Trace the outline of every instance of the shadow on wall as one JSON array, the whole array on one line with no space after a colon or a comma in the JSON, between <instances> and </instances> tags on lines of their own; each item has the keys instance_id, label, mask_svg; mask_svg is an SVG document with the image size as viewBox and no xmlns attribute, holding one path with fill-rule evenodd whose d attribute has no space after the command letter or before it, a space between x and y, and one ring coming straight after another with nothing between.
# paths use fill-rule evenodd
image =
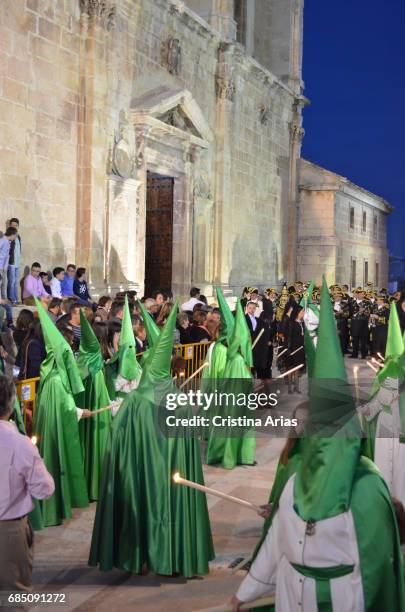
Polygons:
<instances>
[{"instance_id":1,"label":"shadow on wall","mask_svg":"<svg viewBox=\"0 0 405 612\"><path fill-rule=\"evenodd\" d=\"M231 261L233 265L229 275L229 285L237 291L247 285L254 285L260 288L266 288L277 283L279 268L279 263L278 248L272 238L268 236L266 227L262 225L258 225L255 229L255 235L237 236L233 244Z\"/></svg>"}]
</instances>

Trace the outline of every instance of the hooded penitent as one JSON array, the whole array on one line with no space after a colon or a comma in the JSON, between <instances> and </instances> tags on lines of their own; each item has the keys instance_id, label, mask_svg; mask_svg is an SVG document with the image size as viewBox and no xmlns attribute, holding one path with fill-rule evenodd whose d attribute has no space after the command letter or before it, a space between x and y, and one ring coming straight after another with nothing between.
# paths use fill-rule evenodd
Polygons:
<instances>
[{"instance_id":1,"label":"hooded penitent","mask_svg":"<svg viewBox=\"0 0 405 612\"><path fill-rule=\"evenodd\" d=\"M38 448L48 470L53 477L55 484L55 492L50 498L41 502L42 513L45 526L60 524L66 518L71 518L72 508L88 506L87 490L83 467L83 458L80 442L76 406L83 394L84 390L80 375L71 348L56 327L40 303L36 301L46 347L47 356L41 366L39 388L34 416L33 431L38 439Z\"/></svg>"},{"instance_id":2,"label":"hooded penitent","mask_svg":"<svg viewBox=\"0 0 405 612\"><path fill-rule=\"evenodd\" d=\"M173 308L144 368L139 387L126 398L113 422L106 452L101 491L97 507L89 563L107 571L114 567L140 574L144 563L153 572L165 575L180 574L186 577L207 573L209 560L213 558L213 551L206 499L203 493L174 484L172 477L177 471L187 479L203 483L199 440L179 435L180 431L164 425L167 415L191 416L191 408L178 408L174 413L166 410L165 399L169 393L176 397L177 389L173 386L170 370L177 305Z\"/></svg>"},{"instance_id":3,"label":"hooded penitent","mask_svg":"<svg viewBox=\"0 0 405 612\"><path fill-rule=\"evenodd\" d=\"M143 353L141 361L142 367L150 355L152 350L156 343L160 335L160 329L153 318L150 314L145 308L142 302L138 301L138 306L141 312L144 326L145 327L148 344L147 350Z\"/></svg>"},{"instance_id":4,"label":"hooded penitent","mask_svg":"<svg viewBox=\"0 0 405 612\"><path fill-rule=\"evenodd\" d=\"M309 382L309 401L307 422L301 439L290 449L288 462L277 475L273 500L276 505L266 539L237 595L243 601L250 601L269 589L269 583L276 584L276 610L281 612L294 608L291 602L302 601L302 607L309 610L338 611L393 612L405 609L403 565L395 513L387 486L373 463L361 455L361 438L358 419L348 383L327 287L324 280L322 290L322 304L313 378Z\"/></svg>"},{"instance_id":5,"label":"hooded penitent","mask_svg":"<svg viewBox=\"0 0 405 612\"><path fill-rule=\"evenodd\" d=\"M367 454L374 460L384 477L392 495L405 504L405 474L404 470L405 458L405 391L404 386L405 372L403 360L404 352L404 345L395 304L391 304L391 308L384 366L380 369L375 378L370 400L361 407L365 432L367 437Z\"/></svg>"},{"instance_id":6,"label":"hooded penitent","mask_svg":"<svg viewBox=\"0 0 405 612\"><path fill-rule=\"evenodd\" d=\"M81 396L78 405L82 408L86 408L93 411L109 406L110 400L103 373L104 363L99 342L82 309L80 313L81 323L81 335L79 351L77 361L78 367L84 386L84 392ZM112 418L111 411L107 410L87 419L82 419L79 423L79 429L84 459L84 467L90 500L97 500L98 496L103 458Z\"/></svg>"},{"instance_id":7,"label":"hooded penitent","mask_svg":"<svg viewBox=\"0 0 405 612\"><path fill-rule=\"evenodd\" d=\"M250 336L245 317L239 299L237 303L235 321L227 352L226 361L219 390L224 393L230 394L229 397L238 398L243 394L247 396L253 389L253 383L250 368L252 361L252 354ZM254 465L256 441L254 429L241 427L237 429L224 426L211 429L207 446L206 461L209 465L220 463L224 468L232 469L239 464ZM240 406L236 402L229 401L228 405L216 407L224 417L254 417L255 413L247 408L247 402Z\"/></svg>"},{"instance_id":8,"label":"hooded penitent","mask_svg":"<svg viewBox=\"0 0 405 612\"><path fill-rule=\"evenodd\" d=\"M136 357L136 344L133 331L127 296L125 296L125 299L121 329L118 346L118 350L106 365L106 380L109 394L112 400L118 397L125 397L126 394L137 387L142 371L142 369Z\"/></svg>"}]
</instances>

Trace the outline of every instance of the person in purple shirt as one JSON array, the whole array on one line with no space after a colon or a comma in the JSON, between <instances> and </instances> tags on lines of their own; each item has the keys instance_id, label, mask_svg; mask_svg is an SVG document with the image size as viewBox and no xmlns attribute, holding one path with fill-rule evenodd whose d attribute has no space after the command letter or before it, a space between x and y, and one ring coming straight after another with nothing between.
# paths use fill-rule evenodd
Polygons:
<instances>
[{"instance_id":1,"label":"person in purple shirt","mask_svg":"<svg viewBox=\"0 0 405 612\"><path fill-rule=\"evenodd\" d=\"M34 262L31 267L31 271L29 275L26 276L24 281L23 296L23 303L27 305L35 305L34 297L46 301L50 301L51 297L45 290L42 280L40 277L41 267L40 263Z\"/></svg>"},{"instance_id":2,"label":"person in purple shirt","mask_svg":"<svg viewBox=\"0 0 405 612\"><path fill-rule=\"evenodd\" d=\"M74 292L73 285L76 273L76 266L73 264L68 264L63 280L61 281L61 285L62 297L74 297Z\"/></svg>"},{"instance_id":3,"label":"person in purple shirt","mask_svg":"<svg viewBox=\"0 0 405 612\"><path fill-rule=\"evenodd\" d=\"M0 492L0 591L17 592L29 592L32 587L33 533L27 516L34 508L32 498L43 500L50 497L54 492L54 482L39 454L38 449L27 436L21 434L14 423L9 421L16 406L14 384L4 376L0 375Z\"/></svg>"},{"instance_id":4,"label":"person in purple shirt","mask_svg":"<svg viewBox=\"0 0 405 612\"><path fill-rule=\"evenodd\" d=\"M15 240L17 233L17 229L13 227L9 227L6 231L2 238L0 238L0 297L5 300L7 297L7 274L9 259L10 246L11 242Z\"/></svg>"}]
</instances>

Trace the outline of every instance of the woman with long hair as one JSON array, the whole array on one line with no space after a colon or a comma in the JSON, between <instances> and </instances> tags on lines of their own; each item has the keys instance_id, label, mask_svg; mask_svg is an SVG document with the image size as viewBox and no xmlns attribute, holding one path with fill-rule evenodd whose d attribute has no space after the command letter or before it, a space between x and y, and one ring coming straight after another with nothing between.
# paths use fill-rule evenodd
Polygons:
<instances>
[{"instance_id":1,"label":"woman with long hair","mask_svg":"<svg viewBox=\"0 0 405 612\"><path fill-rule=\"evenodd\" d=\"M46 355L45 345L41 326L39 319L35 319L29 328L26 336L22 344L18 362L16 359L16 364L20 369L18 377L21 380L39 377L41 362L45 359Z\"/></svg>"}]
</instances>

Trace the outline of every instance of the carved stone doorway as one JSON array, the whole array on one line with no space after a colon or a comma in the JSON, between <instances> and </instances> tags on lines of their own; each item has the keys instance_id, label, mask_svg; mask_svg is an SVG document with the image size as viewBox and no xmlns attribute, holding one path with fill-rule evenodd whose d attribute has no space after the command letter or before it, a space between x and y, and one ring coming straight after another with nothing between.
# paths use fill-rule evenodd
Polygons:
<instances>
[{"instance_id":1,"label":"carved stone doorway","mask_svg":"<svg viewBox=\"0 0 405 612\"><path fill-rule=\"evenodd\" d=\"M173 245L173 209L174 179L147 171L146 213L145 254L145 295L150 296L153 291L158 290L165 292L172 290L172 267Z\"/></svg>"}]
</instances>

